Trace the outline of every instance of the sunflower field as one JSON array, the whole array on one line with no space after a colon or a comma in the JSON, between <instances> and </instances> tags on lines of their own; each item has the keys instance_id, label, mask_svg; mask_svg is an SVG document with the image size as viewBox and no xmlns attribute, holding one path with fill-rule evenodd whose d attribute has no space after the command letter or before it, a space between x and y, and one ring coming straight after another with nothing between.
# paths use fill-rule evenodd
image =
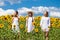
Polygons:
<instances>
[{"instance_id":1,"label":"sunflower field","mask_svg":"<svg viewBox=\"0 0 60 40\"><path fill-rule=\"evenodd\" d=\"M32 23L34 27L34 29L31 33L27 33L26 22L26 18L29 16L20 16L19 21L20 35L17 34L19 33L16 33L12 32L12 28L11 30L12 26L12 16L11 15L7 15L5 16L0 16L0 40L45 40L44 35L44 34L41 29L40 26L40 24L41 16L35 16L34 18L34 22ZM60 18L54 18L52 17L50 18L51 22L51 28L49 34L49 40L60 40Z\"/></svg>"}]
</instances>

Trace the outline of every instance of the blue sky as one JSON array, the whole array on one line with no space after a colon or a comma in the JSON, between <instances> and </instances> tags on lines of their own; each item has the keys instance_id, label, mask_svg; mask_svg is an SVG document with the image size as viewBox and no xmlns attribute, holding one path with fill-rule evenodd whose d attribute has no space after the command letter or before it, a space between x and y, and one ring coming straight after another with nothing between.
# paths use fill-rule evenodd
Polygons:
<instances>
[{"instance_id":1,"label":"blue sky","mask_svg":"<svg viewBox=\"0 0 60 40\"><path fill-rule=\"evenodd\" d=\"M37 15L41 14L42 15L41 13L45 13L43 12L48 11L50 16L56 17L60 17L60 0L0 0L0 15L5 15L7 13L11 14L12 13L14 12L12 11L18 10L20 15L25 15L27 11L32 11L36 14L34 15L38 14Z\"/></svg>"},{"instance_id":2,"label":"blue sky","mask_svg":"<svg viewBox=\"0 0 60 40\"><path fill-rule=\"evenodd\" d=\"M22 1L19 3L17 2L18 0L16 2L18 3L16 3L10 4L10 2L8 1L4 1L4 4L6 5L0 6L0 8L7 9L11 9L18 10L16 9L24 7L31 8L32 6L36 7L41 6L51 7L55 7L60 8L60 0L20 0L18 1Z\"/></svg>"}]
</instances>

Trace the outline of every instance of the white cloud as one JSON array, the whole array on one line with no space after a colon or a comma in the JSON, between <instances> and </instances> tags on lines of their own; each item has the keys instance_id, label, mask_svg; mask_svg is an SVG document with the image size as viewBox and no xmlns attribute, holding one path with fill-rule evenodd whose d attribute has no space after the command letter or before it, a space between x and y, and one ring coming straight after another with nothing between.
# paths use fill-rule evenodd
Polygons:
<instances>
[{"instance_id":1,"label":"white cloud","mask_svg":"<svg viewBox=\"0 0 60 40\"><path fill-rule=\"evenodd\" d=\"M0 0L0 6L2 6L6 5L5 2L9 2L11 5L15 4L20 3L23 1L31 1L29 0ZM35 1L37 0L32 0Z\"/></svg>"},{"instance_id":2,"label":"white cloud","mask_svg":"<svg viewBox=\"0 0 60 40\"><path fill-rule=\"evenodd\" d=\"M6 16L7 14L10 15L15 13L15 10L11 9L9 9L5 11Z\"/></svg>"},{"instance_id":3,"label":"white cloud","mask_svg":"<svg viewBox=\"0 0 60 40\"><path fill-rule=\"evenodd\" d=\"M55 17L60 17L60 12L52 11L50 12L50 16Z\"/></svg>"},{"instance_id":4,"label":"white cloud","mask_svg":"<svg viewBox=\"0 0 60 40\"><path fill-rule=\"evenodd\" d=\"M23 0L4 0L7 1L11 4L14 4L19 3Z\"/></svg>"},{"instance_id":5,"label":"white cloud","mask_svg":"<svg viewBox=\"0 0 60 40\"><path fill-rule=\"evenodd\" d=\"M37 13L42 13L46 11L49 11L49 8L41 6L39 7L32 7L32 10L36 12Z\"/></svg>"},{"instance_id":6,"label":"white cloud","mask_svg":"<svg viewBox=\"0 0 60 40\"><path fill-rule=\"evenodd\" d=\"M24 7L17 9L19 13L19 17L21 15L27 14L28 11L32 11L36 14L45 13L43 12L48 11L50 15L51 16L56 17L60 17L60 8L52 7L47 7L39 6L41 7L36 7L28 8ZM9 15L14 13L16 11L12 9L4 10L1 8L0 9L0 16L3 15L9 14Z\"/></svg>"},{"instance_id":7,"label":"white cloud","mask_svg":"<svg viewBox=\"0 0 60 40\"><path fill-rule=\"evenodd\" d=\"M0 0L0 6L2 6L7 5L5 3L6 1L10 3L12 6L12 4L21 3L22 0Z\"/></svg>"},{"instance_id":8,"label":"white cloud","mask_svg":"<svg viewBox=\"0 0 60 40\"><path fill-rule=\"evenodd\" d=\"M39 7L35 7L29 8L23 7L18 9L20 14L24 14L28 12L26 11L30 11L30 10L34 12L35 14L44 13L46 11L48 11L50 15L51 16L56 17L60 17L60 8L52 7L45 7L41 6Z\"/></svg>"},{"instance_id":9,"label":"white cloud","mask_svg":"<svg viewBox=\"0 0 60 40\"><path fill-rule=\"evenodd\" d=\"M1 7L0 9L0 16L4 15L5 9L4 11Z\"/></svg>"},{"instance_id":10,"label":"white cloud","mask_svg":"<svg viewBox=\"0 0 60 40\"><path fill-rule=\"evenodd\" d=\"M14 13L16 11L12 9L4 10L1 8L0 9L0 16L5 15L10 15Z\"/></svg>"},{"instance_id":11,"label":"white cloud","mask_svg":"<svg viewBox=\"0 0 60 40\"><path fill-rule=\"evenodd\" d=\"M19 8L18 11L21 15L22 14L29 12L27 11L31 11L33 10L25 7L22 8Z\"/></svg>"},{"instance_id":12,"label":"white cloud","mask_svg":"<svg viewBox=\"0 0 60 40\"><path fill-rule=\"evenodd\" d=\"M5 11L1 8L0 7L0 12L4 12Z\"/></svg>"}]
</instances>

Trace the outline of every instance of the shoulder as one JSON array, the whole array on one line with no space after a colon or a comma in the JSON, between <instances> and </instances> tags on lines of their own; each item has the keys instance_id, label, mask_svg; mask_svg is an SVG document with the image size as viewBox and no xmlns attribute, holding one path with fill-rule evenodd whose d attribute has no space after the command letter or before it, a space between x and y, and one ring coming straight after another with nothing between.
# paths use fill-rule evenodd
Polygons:
<instances>
[{"instance_id":1,"label":"shoulder","mask_svg":"<svg viewBox=\"0 0 60 40\"><path fill-rule=\"evenodd\" d=\"M12 19L14 18L13 16Z\"/></svg>"}]
</instances>

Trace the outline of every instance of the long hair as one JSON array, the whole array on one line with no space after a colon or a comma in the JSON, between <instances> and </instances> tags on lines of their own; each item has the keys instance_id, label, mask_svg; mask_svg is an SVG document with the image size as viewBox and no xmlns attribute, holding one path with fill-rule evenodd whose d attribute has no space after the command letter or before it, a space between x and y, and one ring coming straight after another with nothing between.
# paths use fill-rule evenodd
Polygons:
<instances>
[{"instance_id":1,"label":"long hair","mask_svg":"<svg viewBox=\"0 0 60 40\"><path fill-rule=\"evenodd\" d=\"M33 12L31 11L29 11L28 14L31 14L31 18L33 16Z\"/></svg>"},{"instance_id":2,"label":"long hair","mask_svg":"<svg viewBox=\"0 0 60 40\"><path fill-rule=\"evenodd\" d=\"M48 17L48 12L47 10L45 16Z\"/></svg>"},{"instance_id":3,"label":"long hair","mask_svg":"<svg viewBox=\"0 0 60 40\"><path fill-rule=\"evenodd\" d=\"M18 15L18 11L14 11L16 12L15 17L19 16Z\"/></svg>"}]
</instances>

